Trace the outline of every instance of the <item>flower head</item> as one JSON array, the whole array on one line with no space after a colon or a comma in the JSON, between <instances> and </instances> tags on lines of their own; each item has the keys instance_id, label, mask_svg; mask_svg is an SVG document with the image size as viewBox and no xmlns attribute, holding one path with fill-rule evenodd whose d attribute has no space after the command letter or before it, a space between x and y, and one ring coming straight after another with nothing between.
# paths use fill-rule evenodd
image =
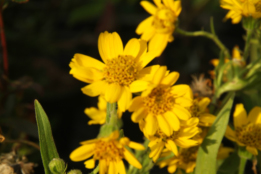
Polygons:
<instances>
[{"instance_id":1,"label":"flower head","mask_svg":"<svg viewBox=\"0 0 261 174\"><path fill-rule=\"evenodd\" d=\"M243 105L244 104L237 104L233 115L234 119L234 126L235 130L233 130L229 127L227 127L226 133L226 137L231 140L236 142L240 146L246 146L246 150L247 150L254 155L257 155L258 153L257 149L261 150L261 108L259 107L254 107L247 116L247 114Z\"/></svg>"},{"instance_id":2,"label":"flower head","mask_svg":"<svg viewBox=\"0 0 261 174\"><path fill-rule=\"evenodd\" d=\"M172 86L177 80L180 74L176 72L168 72L165 66L161 67L155 67L154 71L149 78L147 77L148 82L148 86L146 90L142 92L141 96L138 96L133 99L129 108L129 111L133 112L131 117L132 121L138 123L142 120L144 120L144 134L150 135L154 135L157 131L159 129L164 133L169 136L172 134L173 130L177 131L180 127L180 123L179 119L184 120L188 120L191 115L186 108L191 106L192 102L192 91L188 85L178 85Z\"/></svg>"},{"instance_id":3,"label":"flower head","mask_svg":"<svg viewBox=\"0 0 261 174\"><path fill-rule=\"evenodd\" d=\"M155 6L151 3L147 1L141 1L141 5L146 11L152 15L140 23L137 28L136 31L137 34L141 35L141 39L143 39L147 41L151 41L149 43L149 50L152 51L152 50L157 52L157 56L161 54L165 48L168 42L170 42L174 39L172 35L175 29L177 20L182 8L180 0L175 1L173 0L163 0L163 4L160 0L154 0Z\"/></svg>"},{"instance_id":4,"label":"flower head","mask_svg":"<svg viewBox=\"0 0 261 174\"><path fill-rule=\"evenodd\" d=\"M115 174L117 173L122 174L126 173L124 164L122 159L126 159L130 164L137 168L141 169L142 167L138 160L134 156L134 155L124 147L127 146L139 150L144 150L143 146L137 143L131 141L126 137L119 139L119 132L115 131L109 136L81 142L81 146L74 150L70 155L70 160L78 162L76 161L88 160L84 162L86 168L91 169L95 167L95 161L98 160L99 162L99 173L102 174L108 173L109 174ZM94 156L90 159L87 158Z\"/></svg>"},{"instance_id":5,"label":"flower head","mask_svg":"<svg viewBox=\"0 0 261 174\"><path fill-rule=\"evenodd\" d=\"M84 111L85 114L91 119L88 123L89 125L96 124L104 124L106 120L107 108L107 103L103 96L99 96L98 101L98 109L94 107L86 108ZM117 113L118 117L121 118L122 114L122 113L118 108Z\"/></svg>"},{"instance_id":6,"label":"flower head","mask_svg":"<svg viewBox=\"0 0 261 174\"><path fill-rule=\"evenodd\" d=\"M230 18L232 19L232 23L235 24L240 22L242 18L242 16L245 17L261 18L261 1L259 0L221 0L220 2L222 8L230 10L225 17L225 19L229 19Z\"/></svg>"},{"instance_id":7,"label":"flower head","mask_svg":"<svg viewBox=\"0 0 261 174\"><path fill-rule=\"evenodd\" d=\"M100 34L98 41L98 47L100 55L104 63L101 62L89 56L84 55L80 54L75 54L70 64L71 69L70 73L77 79L90 84L83 88L82 89L83 93L87 95L92 96L104 95L106 101L111 103L118 102L118 105L121 111L125 111L127 108L132 98L132 89L130 86L131 84L139 79L144 75L149 72L143 69L155 56L154 54L147 52L147 45L145 41L133 38L126 45L124 49L120 36L115 32L111 33L105 32ZM143 83L138 85L142 88L144 87Z\"/></svg>"}]
</instances>

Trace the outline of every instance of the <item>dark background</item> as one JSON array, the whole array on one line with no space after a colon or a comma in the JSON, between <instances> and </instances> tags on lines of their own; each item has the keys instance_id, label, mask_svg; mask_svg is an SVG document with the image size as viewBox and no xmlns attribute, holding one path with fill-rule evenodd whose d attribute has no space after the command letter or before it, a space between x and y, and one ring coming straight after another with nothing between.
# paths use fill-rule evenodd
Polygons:
<instances>
[{"instance_id":1,"label":"dark background","mask_svg":"<svg viewBox=\"0 0 261 174\"><path fill-rule=\"evenodd\" d=\"M15 93L15 103L23 109L15 108L15 113L19 115L23 111L23 117L35 123L33 105L34 99L38 99L47 113L51 123L55 142L60 155L68 164L68 169L80 169L87 174L83 162L72 162L69 158L69 154L78 147L80 141L96 138L100 125L87 126L89 119L83 112L86 107L97 106L97 98L92 98L83 94L80 89L86 85L69 75L69 64L75 53L81 53L96 58L100 60L97 45L98 35L106 30L110 32L117 31L125 44L133 37L139 37L135 32L137 25L149 15L140 5L138 0L31 0L27 3L21 4L11 2L3 12L9 59L9 79L14 82L18 81L25 83L30 82L30 84ZM175 34L175 41L169 44L161 56L155 59L151 64L167 65L169 70L180 72L178 83L190 84L192 74L198 75L205 72L205 78L210 76L206 73L214 68L209 64L210 60L219 56L219 49L212 41L206 38L190 38ZM214 16L214 23L217 35L230 51L236 45L243 49L243 39L244 31L240 24L232 25L231 20L223 21L227 11L220 8L218 0L182 0L183 8L179 18L179 27L187 31L210 30L210 17ZM137 125L131 122L129 113L123 115L124 131L126 136L135 141L142 142L144 138ZM41 164L39 151L33 150L28 157L33 160L38 160L39 167L35 169L37 174L44 173ZM37 139L30 136L28 140L37 141ZM154 169L155 174L158 170Z\"/></svg>"}]
</instances>

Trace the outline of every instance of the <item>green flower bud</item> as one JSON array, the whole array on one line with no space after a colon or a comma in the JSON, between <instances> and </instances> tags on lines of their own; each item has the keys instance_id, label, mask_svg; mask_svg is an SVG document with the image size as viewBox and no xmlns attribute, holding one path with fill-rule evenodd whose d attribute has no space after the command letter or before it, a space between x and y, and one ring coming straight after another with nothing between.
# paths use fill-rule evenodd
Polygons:
<instances>
[{"instance_id":1,"label":"green flower bud","mask_svg":"<svg viewBox=\"0 0 261 174\"><path fill-rule=\"evenodd\" d=\"M66 169L66 167L65 162L61 159L59 158L55 158L51 160L49 164L49 168L52 173L53 174L61 174L65 173Z\"/></svg>"},{"instance_id":2,"label":"green flower bud","mask_svg":"<svg viewBox=\"0 0 261 174\"><path fill-rule=\"evenodd\" d=\"M66 174L82 174L82 172L80 170L76 169L70 171Z\"/></svg>"}]
</instances>

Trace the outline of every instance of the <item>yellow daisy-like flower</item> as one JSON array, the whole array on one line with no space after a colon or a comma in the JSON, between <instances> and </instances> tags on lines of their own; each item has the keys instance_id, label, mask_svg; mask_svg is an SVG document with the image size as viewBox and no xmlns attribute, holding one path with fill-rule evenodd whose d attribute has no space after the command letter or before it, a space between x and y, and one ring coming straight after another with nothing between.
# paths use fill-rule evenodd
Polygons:
<instances>
[{"instance_id":1,"label":"yellow daisy-like flower","mask_svg":"<svg viewBox=\"0 0 261 174\"><path fill-rule=\"evenodd\" d=\"M210 101L211 100L207 97L203 97L205 98L197 98L193 100L193 104L188 109L190 112L192 117L200 118L199 119L199 126L211 126L214 121L216 117L208 112L207 107L209 105Z\"/></svg>"},{"instance_id":2,"label":"yellow daisy-like flower","mask_svg":"<svg viewBox=\"0 0 261 174\"><path fill-rule=\"evenodd\" d=\"M147 41L151 41L149 43L149 50L151 51L155 51L158 56L161 54L167 45L168 42L172 42L174 38L173 37L172 35L175 29L176 25L177 19L182 9L180 0L163 0L163 4L160 0L154 0L155 6L151 3L147 1L141 1L141 3L140 3L145 10L152 15L140 23L137 28L136 31L137 34L141 35L141 39L143 39Z\"/></svg>"},{"instance_id":3,"label":"yellow daisy-like flower","mask_svg":"<svg viewBox=\"0 0 261 174\"><path fill-rule=\"evenodd\" d=\"M147 44L145 41L133 38L126 45L124 49L120 36L115 32L111 33L105 32L100 34L98 41L98 47L100 55L104 63L101 62L89 56L84 55L80 54L75 54L70 64L71 69L70 73L77 79L87 83L92 83L81 89L83 93L92 97L100 95L104 95L107 102L113 103L118 101L118 106L121 111L125 111L127 108L132 98L132 89L130 86L132 83L140 79L144 74L149 73L146 69L142 69L156 56L154 54L147 52ZM138 85L141 89L146 87L141 83Z\"/></svg>"},{"instance_id":4,"label":"yellow daisy-like flower","mask_svg":"<svg viewBox=\"0 0 261 174\"><path fill-rule=\"evenodd\" d=\"M232 23L235 24L240 22L242 18L242 16L247 17L260 18L261 16L261 1L259 0L221 0L220 2L222 8L230 10L225 17L225 19L227 19L231 18L232 19Z\"/></svg>"},{"instance_id":5,"label":"yellow daisy-like flower","mask_svg":"<svg viewBox=\"0 0 261 174\"><path fill-rule=\"evenodd\" d=\"M158 163L159 167L162 168L166 166L168 166L168 172L170 173L174 173L177 169L181 169L185 170L186 173L190 173L194 171L196 164L196 160L199 147L200 146L193 146L195 147L185 148L180 148L179 151L178 155L162 161ZM225 146L221 145L218 152L217 157L218 160L224 159L228 157L230 153L234 151L234 149L227 147L223 147ZM166 152L166 153L162 155L162 157L167 156L171 153Z\"/></svg>"},{"instance_id":6,"label":"yellow daisy-like flower","mask_svg":"<svg viewBox=\"0 0 261 174\"><path fill-rule=\"evenodd\" d=\"M157 131L159 129L168 136L171 136L173 131L178 131L180 127L180 123L179 119L184 120L188 120L191 116L190 112L185 108L191 106L192 102L192 91L188 85L178 85L172 86L177 80L179 76L179 72L168 72L166 66L155 68L154 73L151 74L151 81L148 82L148 86L146 90L142 92L141 96L138 96L133 99L129 108L129 112L133 112L131 118L133 122L138 123L144 119L144 133L150 136L154 135ZM136 86L135 83L132 85Z\"/></svg>"},{"instance_id":7,"label":"yellow daisy-like flower","mask_svg":"<svg viewBox=\"0 0 261 174\"><path fill-rule=\"evenodd\" d=\"M150 141L151 142L147 145L150 147L151 151L149 155L149 157L153 159L154 163L158 159L162 152L164 148L165 147L176 155L178 155L178 150L177 146L184 148L188 148L189 147L198 145L200 143L196 140L191 139L201 131L199 127L197 127L199 121L198 118L190 118L189 120L181 125L180 129L176 131L172 131L172 134L169 136L165 134L160 130L157 130L156 134L153 136L149 136L145 134ZM144 121L141 121L140 126L141 130L145 129L144 128Z\"/></svg>"},{"instance_id":8,"label":"yellow daisy-like flower","mask_svg":"<svg viewBox=\"0 0 261 174\"><path fill-rule=\"evenodd\" d=\"M132 153L127 150L125 146L139 150L143 150L146 148L140 144L131 141L125 137L118 140L119 136L119 132L115 131L109 136L81 142L81 146L73 151L70 155L71 160L76 162L85 160L92 156L92 158L84 162L86 168L91 169L95 168L95 161L98 160L99 162L99 174L106 174L104 173L113 174L126 174L125 168L124 164L122 160L123 158L127 160L130 164L141 170L142 166Z\"/></svg>"},{"instance_id":9,"label":"yellow daisy-like flower","mask_svg":"<svg viewBox=\"0 0 261 174\"><path fill-rule=\"evenodd\" d=\"M246 146L246 150L253 154L254 155L258 155L258 151L257 149L261 150L261 108L259 107L254 107L247 116L247 114L243 104L237 104L233 115L234 119L234 126L235 130L233 130L229 127L227 127L226 134L225 134L227 138L231 140L236 142L239 146Z\"/></svg>"},{"instance_id":10,"label":"yellow daisy-like flower","mask_svg":"<svg viewBox=\"0 0 261 174\"><path fill-rule=\"evenodd\" d=\"M99 96L98 101L98 109L94 107L86 108L84 111L85 114L91 119L88 123L89 125L96 124L104 124L106 120L107 108L107 103L105 99L103 98L105 97ZM117 113L118 117L121 118L122 114L122 113L118 108Z\"/></svg>"}]
</instances>

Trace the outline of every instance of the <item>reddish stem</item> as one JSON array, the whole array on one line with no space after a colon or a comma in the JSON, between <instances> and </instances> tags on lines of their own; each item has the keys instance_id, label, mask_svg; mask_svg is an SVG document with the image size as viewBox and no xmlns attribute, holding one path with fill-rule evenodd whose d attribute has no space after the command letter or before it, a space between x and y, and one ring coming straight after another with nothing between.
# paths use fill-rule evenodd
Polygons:
<instances>
[{"instance_id":1,"label":"reddish stem","mask_svg":"<svg viewBox=\"0 0 261 174\"><path fill-rule=\"evenodd\" d=\"M4 29L4 25L2 15L2 4L0 7L0 34L2 47L3 53L3 59L4 73L7 77L8 75L8 61L7 48L5 34Z\"/></svg>"}]
</instances>

